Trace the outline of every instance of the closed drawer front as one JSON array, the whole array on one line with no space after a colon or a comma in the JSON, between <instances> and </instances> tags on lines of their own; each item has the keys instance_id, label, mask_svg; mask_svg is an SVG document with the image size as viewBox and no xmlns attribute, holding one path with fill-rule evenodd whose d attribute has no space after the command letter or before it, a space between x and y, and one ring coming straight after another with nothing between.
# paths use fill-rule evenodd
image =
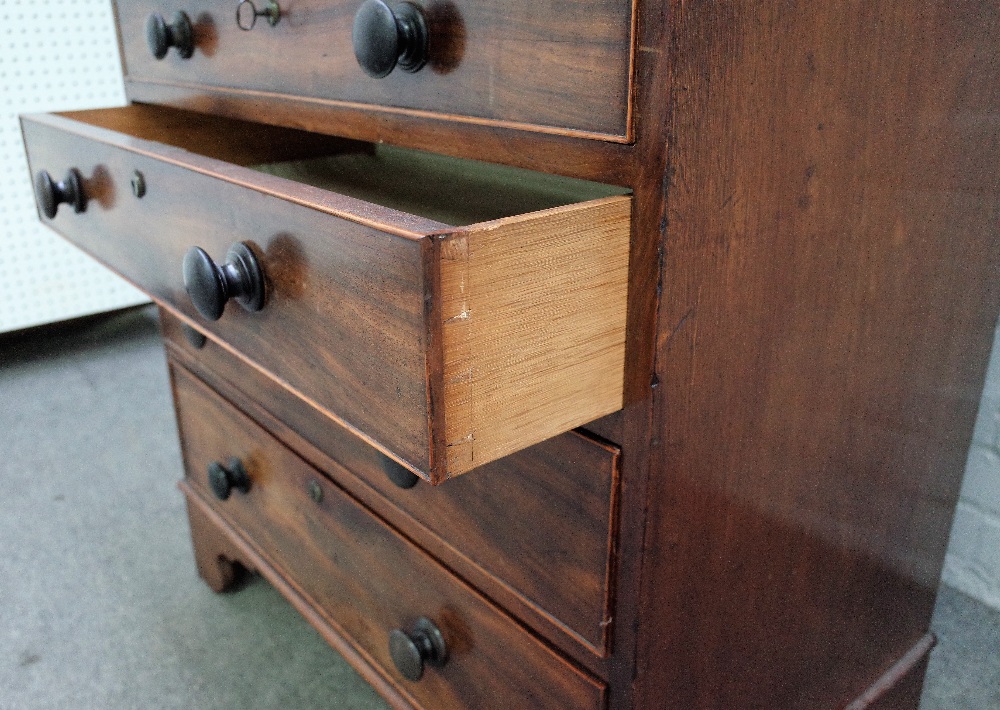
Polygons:
<instances>
[{"instance_id":1,"label":"closed drawer front","mask_svg":"<svg viewBox=\"0 0 1000 710\"><path fill-rule=\"evenodd\" d=\"M605 686L576 669L362 507L182 369L173 366L172 374L189 483L271 563L288 579L367 657L420 705L427 708L602 708ZM409 632L420 617L427 617L440 629L449 653L444 667L428 667L420 681L405 681L395 666L389 650L389 634L394 628ZM214 461L229 467L232 458L239 459L250 481L246 493L235 489L225 501L216 500L207 481L207 469Z\"/></svg>"},{"instance_id":2,"label":"closed drawer front","mask_svg":"<svg viewBox=\"0 0 1000 710\"><path fill-rule=\"evenodd\" d=\"M276 26L261 18L250 32L236 26L235 0L131 0L116 3L127 80L152 84L192 86L225 94L306 97L309 101L379 110L440 116L560 133L577 133L618 141L628 140L633 5L626 0L456 0L446 3L412 2L425 19L427 42L426 65L412 73L398 66L383 78L373 78L361 68L352 47L353 25L364 0L314 0L278 1L283 12ZM177 11L184 11L192 30L189 50L168 47L162 60L155 57L146 34L150 16L158 15L170 26ZM388 7L405 22L405 3L389 0ZM359 31L362 49L376 49ZM254 0L261 10L268 0ZM378 12L369 18L378 23Z\"/></svg>"},{"instance_id":3,"label":"closed drawer front","mask_svg":"<svg viewBox=\"0 0 1000 710\"><path fill-rule=\"evenodd\" d=\"M481 470L436 487L423 483L273 380L241 362L212 339L190 341L193 330L168 313L161 313L161 325L172 354L220 388L220 379L277 418L276 435L301 450L300 436L362 481L359 495L376 496L390 502L392 520L402 527L401 514L419 523L419 542L442 555L454 549L473 568L496 580L490 592L497 595L496 584L512 590L530 607L537 608L542 620L538 630L548 634L562 628L597 657L607 656L611 618L611 557L614 547L618 482L618 449L572 431L489 464ZM348 485L353 484L341 469L321 463L330 475ZM204 395L198 409L205 410L223 405Z\"/></svg>"},{"instance_id":4,"label":"closed drawer front","mask_svg":"<svg viewBox=\"0 0 1000 710\"><path fill-rule=\"evenodd\" d=\"M281 150L299 154L309 139L296 132L155 107L133 106L122 109L24 118L23 127L33 174L60 180L69 168L77 169L84 197L80 204L62 204L49 225L141 287L163 306L203 323L221 342L322 408L389 456L436 483L621 408L630 199L602 186L417 154L346 143L331 157L306 163L285 162ZM206 320L187 295L181 266L196 245L220 265L237 242L248 249L262 269L263 309L253 313L230 301L219 321ZM65 190L38 189L43 210L52 196L74 203ZM262 149L274 162L250 169L260 159ZM129 185L141 173L141 199Z\"/></svg>"}]
</instances>

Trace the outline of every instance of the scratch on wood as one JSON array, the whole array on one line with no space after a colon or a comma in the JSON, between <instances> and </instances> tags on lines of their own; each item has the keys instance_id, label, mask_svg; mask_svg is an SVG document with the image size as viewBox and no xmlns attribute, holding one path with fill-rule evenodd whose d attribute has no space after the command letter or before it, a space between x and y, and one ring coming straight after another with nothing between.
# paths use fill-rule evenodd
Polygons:
<instances>
[{"instance_id":1,"label":"scratch on wood","mask_svg":"<svg viewBox=\"0 0 1000 710\"><path fill-rule=\"evenodd\" d=\"M463 437L455 441L447 443L447 447L453 447L460 446L473 443L475 438L474 433L470 432Z\"/></svg>"},{"instance_id":2,"label":"scratch on wood","mask_svg":"<svg viewBox=\"0 0 1000 710\"><path fill-rule=\"evenodd\" d=\"M677 334L689 320L693 319L696 315L696 307L691 307L682 317L676 325L671 331L665 342L665 345L669 345Z\"/></svg>"},{"instance_id":3,"label":"scratch on wood","mask_svg":"<svg viewBox=\"0 0 1000 710\"><path fill-rule=\"evenodd\" d=\"M447 319L443 322L448 323L454 322L456 321L467 320L471 318L471 312L464 308L460 313Z\"/></svg>"}]
</instances>

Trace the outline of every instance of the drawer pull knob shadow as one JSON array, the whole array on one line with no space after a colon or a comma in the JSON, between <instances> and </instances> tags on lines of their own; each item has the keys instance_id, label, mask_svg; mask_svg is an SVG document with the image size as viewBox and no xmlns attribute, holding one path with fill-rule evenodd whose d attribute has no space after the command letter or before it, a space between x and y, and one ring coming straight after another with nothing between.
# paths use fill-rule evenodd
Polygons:
<instances>
[{"instance_id":1,"label":"drawer pull knob shadow","mask_svg":"<svg viewBox=\"0 0 1000 710\"><path fill-rule=\"evenodd\" d=\"M426 20L420 8L410 2L403 2L391 8L381 0L365 0L355 15L352 34L354 53L361 68L369 75L375 78L382 78L390 74L397 65L403 70L411 73L419 70L426 64L428 52L428 36Z\"/></svg>"},{"instance_id":2,"label":"drawer pull knob shadow","mask_svg":"<svg viewBox=\"0 0 1000 710\"><path fill-rule=\"evenodd\" d=\"M311 499L317 504L322 503L324 496L323 487L315 480L310 480L308 487L308 491Z\"/></svg>"},{"instance_id":3,"label":"drawer pull knob shadow","mask_svg":"<svg viewBox=\"0 0 1000 710\"><path fill-rule=\"evenodd\" d=\"M390 654L394 664L403 677L411 681L419 681L423 674L425 664L440 667L444 666L449 655L443 636L437 626L427 618L421 616L415 623L412 631L408 633L394 628L389 635Z\"/></svg>"},{"instance_id":4,"label":"drawer pull knob shadow","mask_svg":"<svg viewBox=\"0 0 1000 710\"><path fill-rule=\"evenodd\" d=\"M147 189L144 174L138 170L134 170L130 182L131 187L134 197L140 199L144 197Z\"/></svg>"},{"instance_id":5,"label":"drawer pull knob shadow","mask_svg":"<svg viewBox=\"0 0 1000 710\"><path fill-rule=\"evenodd\" d=\"M197 330L186 324L182 324L182 332L186 340L194 349L203 349L207 343L207 336Z\"/></svg>"},{"instance_id":6,"label":"drawer pull knob shadow","mask_svg":"<svg viewBox=\"0 0 1000 710\"><path fill-rule=\"evenodd\" d=\"M180 57L186 59L190 58L194 51L194 34L192 25L186 13L178 11L171 18L171 22L167 23L159 13L153 13L147 18L146 31L147 43L151 52L156 59L161 60L165 57L170 47L175 47Z\"/></svg>"},{"instance_id":7,"label":"drawer pull knob shadow","mask_svg":"<svg viewBox=\"0 0 1000 710\"><path fill-rule=\"evenodd\" d=\"M382 457L382 469L391 482L396 486L402 489L411 489L419 483L420 478L402 465L387 457Z\"/></svg>"},{"instance_id":8,"label":"drawer pull knob shadow","mask_svg":"<svg viewBox=\"0 0 1000 710\"><path fill-rule=\"evenodd\" d=\"M266 286L264 274L256 255L246 243L241 242L233 245L226 254L226 261L221 265L216 264L202 247L192 247L186 254L183 261L183 281L187 292L193 304L201 315L212 321L218 320L222 315L228 300L233 299L249 312L261 311L265 302Z\"/></svg>"},{"instance_id":9,"label":"drawer pull knob shadow","mask_svg":"<svg viewBox=\"0 0 1000 710\"><path fill-rule=\"evenodd\" d=\"M251 486L251 481L242 463L239 459L232 457L224 465L218 462L213 462L208 465L208 480L211 490L218 499L224 501L228 499L234 489L242 493L247 493Z\"/></svg>"},{"instance_id":10,"label":"drawer pull knob shadow","mask_svg":"<svg viewBox=\"0 0 1000 710\"><path fill-rule=\"evenodd\" d=\"M252 0L240 0L237 6L236 15L236 21L239 28L244 31L251 31L255 26L258 18L263 17L267 19L269 25L273 27L280 21L281 15L280 6L273 0L268 0L264 5L264 9L258 10L256 6Z\"/></svg>"},{"instance_id":11,"label":"drawer pull knob shadow","mask_svg":"<svg viewBox=\"0 0 1000 710\"><path fill-rule=\"evenodd\" d=\"M60 204L71 204L77 214L86 210L86 199L84 194L82 177L77 169L71 167L62 182L55 182L47 171L41 171L36 175L35 186L36 198L43 214L46 218L51 219L55 217Z\"/></svg>"}]
</instances>

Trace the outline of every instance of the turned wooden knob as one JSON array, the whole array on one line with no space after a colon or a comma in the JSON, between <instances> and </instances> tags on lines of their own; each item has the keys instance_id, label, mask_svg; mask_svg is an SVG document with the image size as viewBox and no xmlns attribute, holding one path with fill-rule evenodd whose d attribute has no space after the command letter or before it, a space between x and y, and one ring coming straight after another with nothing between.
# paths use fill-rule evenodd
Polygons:
<instances>
[{"instance_id":1,"label":"turned wooden knob","mask_svg":"<svg viewBox=\"0 0 1000 710\"><path fill-rule=\"evenodd\" d=\"M372 77L379 78L387 76L397 65L406 72L415 72L422 68L427 61L428 49L428 36L426 20L420 8L410 2L402 2L391 8L381 0L365 0L355 15L352 34L354 53L361 68Z\"/></svg>"},{"instance_id":2,"label":"turned wooden knob","mask_svg":"<svg viewBox=\"0 0 1000 710\"><path fill-rule=\"evenodd\" d=\"M70 168L62 182L55 182L47 171L41 171L36 175L35 186L36 198L43 215L50 220L55 217L60 204L71 204L77 214L86 210L86 199L83 191L82 178L77 168Z\"/></svg>"},{"instance_id":3,"label":"turned wooden knob","mask_svg":"<svg viewBox=\"0 0 1000 710\"><path fill-rule=\"evenodd\" d=\"M443 636L435 624L425 617L420 617L409 633L394 628L389 635L390 654L394 664L402 676L411 681L417 681L421 679L426 664L438 667L444 666L447 660L448 652Z\"/></svg>"},{"instance_id":4,"label":"turned wooden knob","mask_svg":"<svg viewBox=\"0 0 1000 710\"><path fill-rule=\"evenodd\" d=\"M225 263L218 265L201 247L192 247L183 259L183 281L187 292L193 304L202 316L213 321L218 320L222 315L227 302L231 299L235 300L245 309L251 312L260 311L264 306L266 291L265 277L256 255L246 243L240 242L232 246L227 253Z\"/></svg>"},{"instance_id":5,"label":"turned wooden knob","mask_svg":"<svg viewBox=\"0 0 1000 710\"><path fill-rule=\"evenodd\" d=\"M174 47L181 58L188 59L194 54L194 34L192 25L186 13L179 11L174 13L169 23L158 13L151 14L148 18L146 28L147 43L151 52L156 59L160 60L165 57L170 47Z\"/></svg>"},{"instance_id":6,"label":"turned wooden knob","mask_svg":"<svg viewBox=\"0 0 1000 710\"><path fill-rule=\"evenodd\" d=\"M247 493L250 489L251 481L242 463L239 459L232 457L224 465L218 462L213 462L208 465L208 480L210 488L218 499L224 501L228 499L234 489L242 493Z\"/></svg>"}]
</instances>

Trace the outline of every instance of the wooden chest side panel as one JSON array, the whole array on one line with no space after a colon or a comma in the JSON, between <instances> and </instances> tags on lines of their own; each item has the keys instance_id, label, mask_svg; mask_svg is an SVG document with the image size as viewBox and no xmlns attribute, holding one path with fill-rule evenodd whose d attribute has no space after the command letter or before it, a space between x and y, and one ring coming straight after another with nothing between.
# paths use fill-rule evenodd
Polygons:
<instances>
[{"instance_id":1,"label":"wooden chest side panel","mask_svg":"<svg viewBox=\"0 0 1000 710\"><path fill-rule=\"evenodd\" d=\"M643 595L643 697L652 706L678 708L843 708L923 637L928 624L1000 302L997 216L1000 211L1000 16L991 2L746 2L672 4L673 78L671 161L659 331L657 409Z\"/></svg>"}]
</instances>

